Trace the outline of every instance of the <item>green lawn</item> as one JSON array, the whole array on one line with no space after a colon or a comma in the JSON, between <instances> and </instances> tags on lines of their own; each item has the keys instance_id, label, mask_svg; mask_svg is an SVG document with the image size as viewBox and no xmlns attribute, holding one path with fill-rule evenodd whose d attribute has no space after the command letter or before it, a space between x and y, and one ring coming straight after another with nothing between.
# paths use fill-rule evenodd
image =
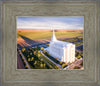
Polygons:
<instances>
[{"instance_id":1,"label":"green lawn","mask_svg":"<svg viewBox=\"0 0 100 86\"><path fill-rule=\"evenodd\" d=\"M21 37L19 36L21 35L31 39L47 39L51 38L52 34L52 32L47 31L49 32L45 32L41 31L43 32L18 32L17 34L17 38ZM57 38L66 37L72 37L83 36L83 33L77 32L55 32L55 34Z\"/></svg>"}]
</instances>

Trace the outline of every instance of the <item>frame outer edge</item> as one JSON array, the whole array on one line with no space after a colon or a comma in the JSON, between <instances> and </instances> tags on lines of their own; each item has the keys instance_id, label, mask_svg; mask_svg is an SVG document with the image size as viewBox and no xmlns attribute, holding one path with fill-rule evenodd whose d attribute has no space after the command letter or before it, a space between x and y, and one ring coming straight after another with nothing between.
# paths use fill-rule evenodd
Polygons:
<instances>
[{"instance_id":1,"label":"frame outer edge","mask_svg":"<svg viewBox=\"0 0 100 86\"><path fill-rule=\"evenodd\" d=\"M97 50L96 54L98 54L96 56L98 57L96 62L98 63L96 64L97 66L96 72L97 70L96 75L96 86L100 86L100 0L98 0L96 4L97 5L96 8L97 6L96 12L96 16L97 22L96 20L97 24L96 23L97 26L96 31L97 29L96 33L97 31L96 40L96 45L97 43L96 47L96 52Z\"/></svg>"},{"instance_id":2,"label":"frame outer edge","mask_svg":"<svg viewBox=\"0 0 100 86\"><path fill-rule=\"evenodd\" d=\"M98 0L98 40L99 38L98 43L98 64L99 62L98 67L98 82L99 86L100 86L100 0Z\"/></svg>"},{"instance_id":3,"label":"frame outer edge","mask_svg":"<svg viewBox=\"0 0 100 86\"><path fill-rule=\"evenodd\" d=\"M1 60L1 32L0 34L0 62ZM1 84L1 63L0 65L0 86ZM1 20L2 16L1 13L0 14L0 27L1 25ZM0 12L1 12L1 0L0 2ZM0 28L0 33L1 31L1 26Z\"/></svg>"},{"instance_id":4,"label":"frame outer edge","mask_svg":"<svg viewBox=\"0 0 100 86\"><path fill-rule=\"evenodd\" d=\"M1 32L0 34L0 62L1 60ZM1 84L1 64L0 66L0 86ZM1 13L0 14L0 27L1 25L1 20L2 16ZM0 12L1 12L1 0L0 2ZM1 26L0 28L0 33L1 31Z\"/></svg>"},{"instance_id":5,"label":"frame outer edge","mask_svg":"<svg viewBox=\"0 0 100 86\"><path fill-rule=\"evenodd\" d=\"M2 52L3 54L2 48L3 50L2 44L2 40L1 42L2 38L2 31L3 25L2 27L3 20L2 22L3 18L3 13L2 15L3 11L2 13L3 9L3 2L0 0L0 85L2 85L3 79L1 78L3 78L2 74L3 76L2 71L2 54L3 56Z\"/></svg>"},{"instance_id":6,"label":"frame outer edge","mask_svg":"<svg viewBox=\"0 0 100 86\"><path fill-rule=\"evenodd\" d=\"M97 16L98 20L97 19L98 22L97 27L98 35L95 37L97 37L96 41L98 42L97 45L97 51L98 55L97 55L99 58L97 60L98 64L99 62L97 69L97 75L96 73L97 79L97 84L99 84L94 86L100 86L100 6L100 1L98 0L98 4L97 8L98 6L97 12L98 10L97 14L98 12ZM1 69L2 69L2 65L3 61L2 63L3 49L2 51L4 44L3 46L3 42L1 42L1 40L5 41L2 39L3 35L4 31L3 33L4 30L2 29L1 31L1 28L3 28L3 22L5 21L2 21L4 16L3 15L3 6L4 4L1 0L0 2L0 21L1 19L0 23L1 27L0 25L0 62L1 60L0 71L0 86L4 86L2 85L1 85L3 82L3 78L2 80L3 76L3 73L1 71L4 71L2 70ZM7 0L5 0L3 0L5 1ZM15 86L17 86L16 84ZM9 1L11 0L8 0ZM14 1L15 1L16 0L14 0ZM25 0L25 1L26 1L27 0ZM41 1L42 0L40 0L40 1ZM63 1L64 0L62 0L62 1ZM88 1L89 0L87 0L87 1ZM99 40L98 41L98 39L99 39ZM8 86L8 85L7 84L7 86ZM89 86L90 86L90 85L89 84Z\"/></svg>"},{"instance_id":7,"label":"frame outer edge","mask_svg":"<svg viewBox=\"0 0 100 86\"><path fill-rule=\"evenodd\" d=\"M4 74L4 70L3 66L4 64L3 59L5 58L1 58L4 56L4 45L5 47L4 42L5 41L4 38L5 31L4 28L3 30L5 21L4 18L5 20L4 16L5 18L4 14L5 4L3 1L0 1L0 86L6 86L4 85L5 81ZM7 84L7 86L8 86L8 85Z\"/></svg>"},{"instance_id":8,"label":"frame outer edge","mask_svg":"<svg viewBox=\"0 0 100 86\"><path fill-rule=\"evenodd\" d=\"M0 13L1 11L0 16L0 21L1 19L0 23L0 27L1 25L0 30L0 57L1 55L0 60L1 61L0 68L0 85L4 84L3 83L3 79L2 66L2 59L3 53L2 55L3 51L3 49L2 45L3 47L1 39L2 41L3 39L2 38L2 34L3 30L2 32L3 24L2 26L3 22L2 19L3 21L3 3L4 2L0 1Z\"/></svg>"}]
</instances>

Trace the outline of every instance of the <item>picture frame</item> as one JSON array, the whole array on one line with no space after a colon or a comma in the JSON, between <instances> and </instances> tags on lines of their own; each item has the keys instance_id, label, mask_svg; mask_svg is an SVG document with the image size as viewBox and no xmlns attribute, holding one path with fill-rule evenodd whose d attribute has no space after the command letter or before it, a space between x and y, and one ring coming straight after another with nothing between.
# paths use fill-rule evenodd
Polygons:
<instances>
[{"instance_id":1,"label":"picture frame","mask_svg":"<svg viewBox=\"0 0 100 86\"><path fill-rule=\"evenodd\" d=\"M90 0L85 1L81 0L69 1L68 0L64 1L20 1L16 0L14 1L10 1L4 0L6 1L1 1L1 32L1 59L1 69L0 67L1 72L0 76L1 78L0 82L1 81L0 85L8 85L6 86L15 85L34 85L34 86L38 85L42 86L43 85L62 85L60 86L69 85L73 85L71 86L79 85L83 86L86 85L91 86L89 85L99 86L100 84L99 80L100 80L99 76L100 76L100 62L99 51L99 27L100 29L99 20L99 1L97 0L94 1ZM17 41L16 28L16 16L83 16L84 18L84 38L83 36L84 42L83 54L84 58L84 70L47 70L49 69L43 70L40 69L36 70L37 69L32 70L28 69L29 70L21 69L22 70L16 69L17 59L17 46L16 39Z\"/></svg>"}]
</instances>

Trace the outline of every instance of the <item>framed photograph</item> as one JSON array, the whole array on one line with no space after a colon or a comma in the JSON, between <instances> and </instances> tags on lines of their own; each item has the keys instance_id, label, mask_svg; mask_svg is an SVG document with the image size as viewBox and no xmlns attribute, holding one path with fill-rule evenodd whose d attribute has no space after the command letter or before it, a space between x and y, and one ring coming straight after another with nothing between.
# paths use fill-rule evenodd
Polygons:
<instances>
[{"instance_id":1,"label":"framed photograph","mask_svg":"<svg viewBox=\"0 0 100 86\"><path fill-rule=\"evenodd\" d=\"M76 17L55 17L31 17L27 16L29 17L17 17L17 69L83 69L83 17L76 16ZM57 34L57 39L56 37ZM50 26L51 25L53 26Z\"/></svg>"},{"instance_id":2,"label":"framed photograph","mask_svg":"<svg viewBox=\"0 0 100 86\"><path fill-rule=\"evenodd\" d=\"M6 85L10 86L11 85L19 86L23 85L27 86L28 85L34 86L41 85L39 86L46 85L62 85L60 86L69 85L73 86L80 85L84 86L86 85L91 86L89 85L99 86L100 84L99 80L100 70L99 71L100 64L99 59L100 61L99 52L99 27L100 29L99 20L99 2L98 0L92 1L93 0L82 1L84 0L76 1L78 0L72 1L67 1L69 0L63 1L19 1L15 0L17 1L3 1L0 3L1 5L1 59L1 69L0 67L1 73L1 82L0 84L5 86Z\"/></svg>"}]
</instances>

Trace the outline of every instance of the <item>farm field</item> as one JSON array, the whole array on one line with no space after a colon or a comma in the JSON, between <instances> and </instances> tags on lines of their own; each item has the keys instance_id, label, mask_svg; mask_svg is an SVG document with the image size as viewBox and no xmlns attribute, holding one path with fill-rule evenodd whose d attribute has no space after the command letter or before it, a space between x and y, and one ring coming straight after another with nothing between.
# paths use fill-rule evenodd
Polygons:
<instances>
[{"instance_id":1,"label":"farm field","mask_svg":"<svg viewBox=\"0 0 100 86\"><path fill-rule=\"evenodd\" d=\"M37 30L31 30L30 32L30 30L26 32L27 31L21 30L19 31L17 31L17 38L21 38L19 37L24 36L32 40L43 39L50 39L52 35L52 30L45 30L47 31L43 30L37 31L39 30L35 31ZM68 38L72 37L83 36L83 32L78 30L79 31L75 30L77 31L69 31L63 30L61 31L55 31L55 34L57 38Z\"/></svg>"}]
</instances>

